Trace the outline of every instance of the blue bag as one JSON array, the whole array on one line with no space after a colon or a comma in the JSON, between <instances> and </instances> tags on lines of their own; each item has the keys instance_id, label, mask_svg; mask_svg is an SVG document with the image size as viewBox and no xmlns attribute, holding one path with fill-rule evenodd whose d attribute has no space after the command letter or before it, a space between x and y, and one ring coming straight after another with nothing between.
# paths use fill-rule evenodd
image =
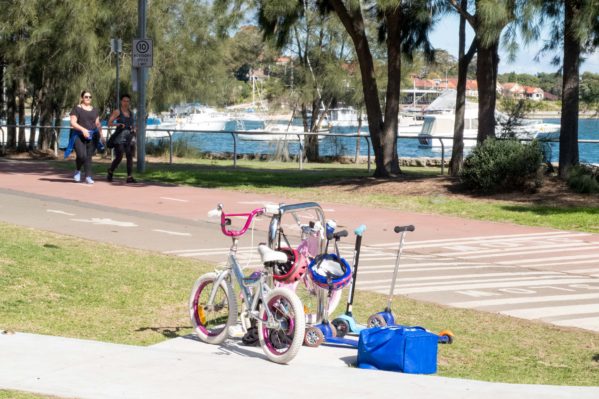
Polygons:
<instances>
[{"instance_id":1,"label":"blue bag","mask_svg":"<svg viewBox=\"0 0 599 399\"><path fill-rule=\"evenodd\" d=\"M360 333L358 347L358 355L357 359L359 368L377 369L415 374L432 374L437 372L437 352L438 336L420 327L388 326L387 327L376 327L363 330Z\"/></svg>"}]
</instances>

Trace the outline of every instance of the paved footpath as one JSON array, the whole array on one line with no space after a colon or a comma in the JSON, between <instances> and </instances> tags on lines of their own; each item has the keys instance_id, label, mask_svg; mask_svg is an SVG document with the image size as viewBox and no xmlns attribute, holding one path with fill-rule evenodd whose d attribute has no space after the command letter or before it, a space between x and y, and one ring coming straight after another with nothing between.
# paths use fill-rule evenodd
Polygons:
<instances>
[{"instance_id":1,"label":"paved footpath","mask_svg":"<svg viewBox=\"0 0 599 399\"><path fill-rule=\"evenodd\" d=\"M284 368L265 361L251 349L239 347L233 342L223 346L198 345L192 338L179 338L153 347L143 348L18 333L0 336L0 388L26 390L68 397L102 398L121 397L187 397L194 393L239 393L257 387L261 396L272 397L287 393L298 398L298 374L304 387L333 394L343 392L350 397L393 397L405 393L410 397L478 398L492 394L499 398L541 397L546 398L599 397L599 388L554 387L484 383L465 380L371 372L348 368L346 364L355 361L355 351L337 348L302 350L293 364ZM478 309L547 322L599 331L599 235L476 221L458 218L326 203L321 203L327 218L335 219L341 227L351 230L364 222L367 226L361 258L359 288L387 293L395 260L399 236L391 231L395 225L414 224L417 230L407 235L395 292L415 298L461 307ZM72 173L54 170L42 162L0 160L0 220L11 223L138 248L217 262L224 260L230 243L219 231L218 221L208 218L207 212L222 202L227 212L247 211L267 203L296 203L292 198L157 184L126 185L121 180L111 184L99 180L93 185L72 183ZM264 239L267 220L258 221L253 244L250 235L242 238L240 254L253 264L257 259L251 248ZM342 244L342 255L351 260L352 239ZM292 223L285 222L284 227L292 238L295 233ZM268 383L257 382L256 374L268 376ZM272 389L273 378L278 388ZM226 375L235 376L225 382Z\"/></svg>"}]
</instances>

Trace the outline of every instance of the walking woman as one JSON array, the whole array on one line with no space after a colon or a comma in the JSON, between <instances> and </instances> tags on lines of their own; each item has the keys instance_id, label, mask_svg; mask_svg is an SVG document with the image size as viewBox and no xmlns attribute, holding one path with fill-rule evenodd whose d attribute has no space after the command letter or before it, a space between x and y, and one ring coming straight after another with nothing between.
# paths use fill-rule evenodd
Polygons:
<instances>
[{"instance_id":1,"label":"walking woman","mask_svg":"<svg viewBox=\"0 0 599 399\"><path fill-rule=\"evenodd\" d=\"M107 126L117 126L114 135L114 145L115 157L107 173L107 181L113 182L113 173L122 161L123 153L126 157L127 176L126 183L137 183L132 174L135 128L133 115L130 109L130 103L131 97L127 94L122 94L120 101L120 106L118 110L114 110L110 116Z\"/></svg>"},{"instance_id":2,"label":"walking woman","mask_svg":"<svg viewBox=\"0 0 599 399\"><path fill-rule=\"evenodd\" d=\"M76 172L73 179L77 182L81 181L81 168L83 165L86 183L93 184L91 163L95 150L99 143L103 140L101 127L98 110L91 105L92 96L89 91L83 90L80 96L80 103L71 110L70 117L70 122L72 130L72 137L76 154Z\"/></svg>"}]
</instances>

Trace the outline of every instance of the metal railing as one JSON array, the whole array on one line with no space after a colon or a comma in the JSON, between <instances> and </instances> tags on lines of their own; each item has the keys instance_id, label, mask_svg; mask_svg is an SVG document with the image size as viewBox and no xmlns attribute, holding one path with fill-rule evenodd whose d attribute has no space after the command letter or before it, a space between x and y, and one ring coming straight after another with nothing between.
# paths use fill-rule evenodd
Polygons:
<instances>
[{"instance_id":1,"label":"metal railing","mask_svg":"<svg viewBox=\"0 0 599 399\"><path fill-rule=\"evenodd\" d=\"M233 141L232 146L233 167L237 167L238 149L240 140L239 135L253 136L273 136L273 139L282 136L290 142L297 140L299 150L298 157L299 170L303 170L304 147L304 138L308 136L343 137L344 138L357 138L364 139L367 144L367 163L368 171L371 172L372 147L369 135L359 134L328 133L303 132L305 133L293 132L276 132L253 130L234 130L212 131L182 130L184 129L165 129L157 128L153 129L146 129L146 143L148 139L147 132L164 132L167 134L161 138L168 138L169 142L169 163L172 163L173 149L173 132L184 134L217 134L230 135ZM150 139L159 139L162 137L150 137Z\"/></svg>"},{"instance_id":2,"label":"metal railing","mask_svg":"<svg viewBox=\"0 0 599 399\"><path fill-rule=\"evenodd\" d=\"M146 129L146 140L168 138L169 146L169 164L172 164L174 151L173 138L173 133L190 134L217 134L230 135L232 139L232 149L233 167L237 167L238 152L240 139L239 135L273 136L273 138L283 136L290 142L297 142L299 150L298 157L299 170L303 170L304 146L304 140L306 136L315 136L349 138L364 139L367 144L367 162L368 172L371 172L372 156L372 146L370 136L366 134L344 133L316 133L306 132L302 133L294 132L275 132L252 130L239 130L209 131L186 130L167 128ZM0 149L2 154L6 153L7 135L5 129L14 128L37 129L35 143L29 143L30 134L26 132L26 143L33 148L37 148L37 138L41 129L49 129L52 135L50 138L54 145L53 151L58 155L58 146L60 130L64 129L69 130L70 126L44 126L22 125L0 125ZM445 174L445 151L446 143L453 140L453 136L398 135L398 140L422 140L438 140L441 146L441 174ZM599 140L582 139L578 140L579 144L599 144ZM102 126L107 140L115 129L110 127ZM539 139L545 143L559 143L559 139ZM535 140L530 138L516 138L522 142L529 142ZM152 132L164 132L165 136L155 136ZM356 148L356 158L360 155Z\"/></svg>"}]
</instances>

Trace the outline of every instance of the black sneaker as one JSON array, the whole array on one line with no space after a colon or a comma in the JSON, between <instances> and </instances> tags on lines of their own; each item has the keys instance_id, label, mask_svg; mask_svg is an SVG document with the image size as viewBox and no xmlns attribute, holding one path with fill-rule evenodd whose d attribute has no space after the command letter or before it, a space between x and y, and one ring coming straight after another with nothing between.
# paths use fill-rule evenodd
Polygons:
<instances>
[{"instance_id":1,"label":"black sneaker","mask_svg":"<svg viewBox=\"0 0 599 399\"><path fill-rule=\"evenodd\" d=\"M136 179L135 179L131 176L129 177L127 177L126 182L127 183L137 183Z\"/></svg>"},{"instance_id":2,"label":"black sneaker","mask_svg":"<svg viewBox=\"0 0 599 399\"><path fill-rule=\"evenodd\" d=\"M109 170L107 172L107 178L106 178L108 182L112 182L113 180L113 172Z\"/></svg>"}]
</instances>

